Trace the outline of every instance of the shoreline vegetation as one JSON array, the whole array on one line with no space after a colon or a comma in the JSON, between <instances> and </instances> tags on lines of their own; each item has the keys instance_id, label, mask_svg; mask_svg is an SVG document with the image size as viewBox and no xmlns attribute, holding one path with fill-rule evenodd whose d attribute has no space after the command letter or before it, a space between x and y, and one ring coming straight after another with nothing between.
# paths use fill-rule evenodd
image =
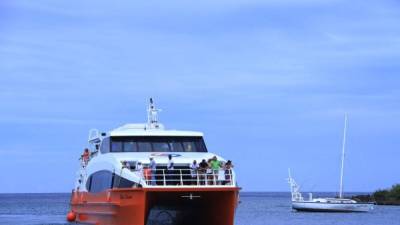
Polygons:
<instances>
[{"instance_id":1,"label":"shoreline vegetation","mask_svg":"<svg viewBox=\"0 0 400 225\"><path fill-rule=\"evenodd\" d=\"M376 202L377 205L400 205L400 184L396 184L391 187L392 188L386 189L378 190L373 193L369 195L357 195L352 197L352 199L357 201L364 202Z\"/></svg>"}]
</instances>

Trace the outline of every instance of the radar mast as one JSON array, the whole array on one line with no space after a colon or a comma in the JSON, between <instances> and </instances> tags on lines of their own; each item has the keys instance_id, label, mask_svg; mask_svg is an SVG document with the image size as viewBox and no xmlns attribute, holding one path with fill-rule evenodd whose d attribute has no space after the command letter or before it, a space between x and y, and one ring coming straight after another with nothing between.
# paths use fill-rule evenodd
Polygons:
<instances>
[{"instance_id":1,"label":"radar mast","mask_svg":"<svg viewBox=\"0 0 400 225\"><path fill-rule=\"evenodd\" d=\"M150 98L150 101L149 106L147 112L148 110L148 123L147 128L150 129L158 129L160 128L160 124L158 122L158 113L159 111L160 113L161 109L157 109L153 100L153 98Z\"/></svg>"}]
</instances>

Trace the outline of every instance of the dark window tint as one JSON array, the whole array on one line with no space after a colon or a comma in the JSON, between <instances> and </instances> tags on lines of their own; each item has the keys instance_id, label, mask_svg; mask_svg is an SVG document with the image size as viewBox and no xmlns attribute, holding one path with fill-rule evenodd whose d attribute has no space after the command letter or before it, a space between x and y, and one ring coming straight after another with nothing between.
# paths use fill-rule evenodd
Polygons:
<instances>
[{"instance_id":1,"label":"dark window tint","mask_svg":"<svg viewBox=\"0 0 400 225\"><path fill-rule=\"evenodd\" d=\"M94 173L91 175L88 181L90 181L89 190L89 192L95 193L104 191L111 188L112 187L113 175L110 171L103 170Z\"/></svg>"},{"instance_id":2,"label":"dark window tint","mask_svg":"<svg viewBox=\"0 0 400 225\"><path fill-rule=\"evenodd\" d=\"M197 147L195 142L186 142L188 141L182 143L183 145L184 151L187 152L197 152Z\"/></svg>"},{"instance_id":3,"label":"dark window tint","mask_svg":"<svg viewBox=\"0 0 400 225\"><path fill-rule=\"evenodd\" d=\"M170 143L164 142L153 142L152 144L153 146L151 147L153 147L152 151L155 152L168 152L170 151L169 144Z\"/></svg>"},{"instance_id":4,"label":"dark window tint","mask_svg":"<svg viewBox=\"0 0 400 225\"><path fill-rule=\"evenodd\" d=\"M110 138L106 138L102 140L100 151L103 153L111 152L110 151Z\"/></svg>"},{"instance_id":5,"label":"dark window tint","mask_svg":"<svg viewBox=\"0 0 400 225\"><path fill-rule=\"evenodd\" d=\"M86 184L86 188L89 192L90 189L91 183L91 177L92 179L91 175L87 180Z\"/></svg>"},{"instance_id":6,"label":"dark window tint","mask_svg":"<svg viewBox=\"0 0 400 225\"><path fill-rule=\"evenodd\" d=\"M185 151L183 149L182 142L172 142L171 145L171 151L174 152L174 151L177 152L181 152Z\"/></svg>"},{"instance_id":7,"label":"dark window tint","mask_svg":"<svg viewBox=\"0 0 400 225\"><path fill-rule=\"evenodd\" d=\"M123 142L124 144L123 146L124 152L137 152L137 146L136 142L130 141L126 141L128 142Z\"/></svg>"},{"instance_id":8,"label":"dark window tint","mask_svg":"<svg viewBox=\"0 0 400 225\"><path fill-rule=\"evenodd\" d=\"M119 176L115 174L114 177L114 187L117 188L130 188L134 186L135 186L135 182L129 180Z\"/></svg>"},{"instance_id":9,"label":"dark window tint","mask_svg":"<svg viewBox=\"0 0 400 225\"><path fill-rule=\"evenodd\" d=\"M138 151L141 152L150 152L152 151L152 147L150 142L138 142Z\"/></svg>"},{"instance_id":10,"label":"dark window tint","mask_svg":"<svg viewBox=\"0 0 400 225\"><path fill-rule=\"evenodd\" d=\"M117 152L174 152L207 152L206 146L202 137L193 137L171 136L163 136L157 137L153 136L149 137L145 136L130 136L128 137L112 137L112 143L116 142L115 143L115 148L113 144L112 152Z\"/></svg>"},{"instance_id":11,"label":"dark window tint","mask_svg":"<svg viewBox=\"0 0 400 225\"><path fill-rule=\"evenodd\" d=\"M123 150L123 142L116 141L112 141L111 146L111 151L114 152L122 152Z\"/></svg>"}]
</instances>

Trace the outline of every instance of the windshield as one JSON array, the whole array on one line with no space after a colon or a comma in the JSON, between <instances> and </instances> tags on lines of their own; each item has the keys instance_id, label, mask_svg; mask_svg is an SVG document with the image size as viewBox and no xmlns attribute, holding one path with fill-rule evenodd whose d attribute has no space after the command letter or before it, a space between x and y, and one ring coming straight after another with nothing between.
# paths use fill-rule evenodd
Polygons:
<instances>
[{"instance_id":1,"label":"windshield","mask_svg":"<svg viewBox=\"0 0 400 225\"><path fill-rule=\"evenodd\" d=\"M206 146L202 137L164 137L139 137L135 136L135 137L129 136L131 137L111 137L111 152L207 152Z\"/></svg>"}]
</instances>

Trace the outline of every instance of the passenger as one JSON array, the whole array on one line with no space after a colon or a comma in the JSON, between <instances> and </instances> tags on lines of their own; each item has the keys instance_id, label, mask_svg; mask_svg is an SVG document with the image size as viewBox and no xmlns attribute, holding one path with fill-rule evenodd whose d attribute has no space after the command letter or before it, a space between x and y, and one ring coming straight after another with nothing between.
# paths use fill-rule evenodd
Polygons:
<instances>
[{"instance_id":1,"label":"passenger","mask_svg":"<svg viewBox=\"0 0 400 225\"><path fill-rule=\"evenodd\" d=\"M206 173L207 167L208 169L208 164L204 158L200 163L199 166L199 171L204 172L202 173Z\"/></svg>"},{"instance_id":2,"label":"passenger","mask_svg":"<svg viewBox=\"0 0 400 225\"><path fill-rule=\"evenodd\" d=\"M174 162L172 158L172 157L171 153L169 156L168 154L168 160L169 158L167 166L167 170L174 170Z\"/></svg>"},{"instance_id":3,"label":"passenger","mask_svg":"<svg viewBox=\"0 0 400 225\"><path fill-rule=\"evenodd\" d=\"M225 170L225 184L232 184L232 168L235 166L233 165L231 160L228 160L225 164L224 168Z\"/></svg>"},{"instance_id":4,"label":"passenger","mask_svg":"<svg viewBox=\"0 0 400 225\"><path fill-rule=\"evenodd\" d=\"M151 171L151 185L157 185L156 182L156 178L157 166L156 162L153 157L150 157L150 162L149 167Z\"/></svg>"},{"instance_id":5,"label":"passenger","mask_svg":"<svg viewBox=\"0 0 400 225\"><path fill-rule=\"evenodd\" d=\"M165 178L169 181L168 184L175 184L174 169L174 162L172 158L172 154L168 155L168 160L169 158L167 165L167 178Z\"/></svg>"},{"instance_id":6,"label":"passenger","mask_svg":"<svg viewBox=\"0 0 400 225\"><path fill-rule=\"evenodd\" d=\"M206 160L204 158L199 164L199 168L198 170L199 174L199 178L202 184L203 184L207 183L205 182L206 174L208 167L209 166Z\"/></svg>"},{"instance_id":7,"label":"passenger","mask_svg":"<svg viewBox=\"0 0 400 225\"><path fill-rule=\"evenodd\" d=\"M192 145L189 143L186 144L184 150L185 148L185 152L193 152Z\"/></svg>"},{"instance_id":8,"label":"passenger","mask_svg":"<svg viewBox=\"0 0 400 225\"><path fill-rule=\"evenodd\" d=\"M211 185L213 182L213 172L211 168L211 163L213 159L214 158L210 158L210 160L209 158L207 162L208 166L206 172L207 176L206 174L207 184Z\"/></svg>"},{"instance_id":9,"label":"passenger","mask_svg":"<svg viewBox=\"0 0 400 225\"><path fill-rule=\"evenodd\" d=\"M229 170L233 168L235 166L233 165L231 160L228 160L225 164L225 169L228 169Z\"/></svg>"},{"instance_id":10,"label":"passenger","mask_svg":"<svg viewBox=\"0 0 400 225\"><path fill-rule=\"evenodd\" d=\"M150 184L151 180L151 171L150 167L147 167L143 169L144 178L145 178L147 184Z\"/></svg>"},{"instance_id":11,"label":"passenger","mask_svg":"<svg viewBox=\"0 0 400 225\"><path fill-rule=\"evenodd\" d=\"M122 167L122 168L126 168L130 170L131 168L131 166L129 162L127 161L122 161L123 166Z\"/></svg>"},{"instance_id":12,"label":"passenger","mask_svg":"<svg viewBox=\"0 0 400 225\"><path fill-rule=\"evenodd\" d=\"M143 166L141 162L139 162L141 161L137 162L136 169L138 171L143 171Z\"/></svg>"},{"instance_id":13,"label":"passenger","mask_svg":"<svg viewBox=\"0 0 400 225\"><path fill-rule=\"evenodd\" d=\"M197 177L199 165L198 165L196 160L195 159L191 165L190 164L191 179L191 183L194 184L198 184L197 179Z\"/></svg>"},{"instance_id":14,"label":"passenger","mask_svg":"<svg viewBox=\"0 0 400 225\"><path fill-rule=\"evenodd\" d=\"M88 148L85 148L83 154L81 156L82 161L83 159L84 166L85 166L87 165L90 158L90 152Z\"/></svg>"},{"instance_id":15,"label":"passenger","mask_svg":"<svg viewBox=\"0 0 400 225\"><path fill-rule=\"evenodd\" d=\"M135 169L137 173L142 179L144 178L143 169L144 169L142 163L139 161L136 165Z\"/></svg>"},{"instance_id":16,"label":"passenger","mask_svg":"<svg viewBox=\"0 0 400 225\"><path fill-rule=\"evenodd\" d=\"M219 171L221 168L221 163L217 158L215 155L210 162L210 166L212 171L213 179L214 184L216 184L216 179L217 181Z\"/></svg>"},{"instance_id":17,"label":"passenger","mask_svg":"<svg viewBox=\"0 0 400 225\"><path fill-rule=\"evenodd\" d=\"M218 170L217 177L217 181L218 185L224 185L226 182L225 169L222 169L225 168L225 164L224 162L220 162L220 165L221 169Z\"/></svg>"}]
</instances>

